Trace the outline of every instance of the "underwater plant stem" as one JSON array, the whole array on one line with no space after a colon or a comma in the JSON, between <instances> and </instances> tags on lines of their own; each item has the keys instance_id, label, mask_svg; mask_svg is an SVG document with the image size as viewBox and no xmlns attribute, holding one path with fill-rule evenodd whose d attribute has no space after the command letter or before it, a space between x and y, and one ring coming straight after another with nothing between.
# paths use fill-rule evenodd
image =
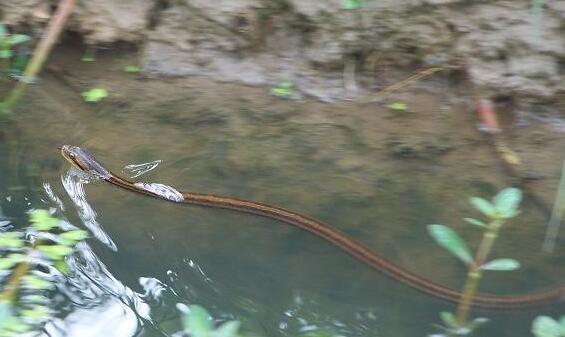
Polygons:
<instances>
[{"instance_id":1,"label":"underwater plant stem","mask_svg":"<svg viewBox=\"0 0 565 337\"><path fill-rule=\"evenodd\" d=\"M476 293L478 286L479 281L482 276L480 270L470 270L467 275L467 279L465 284L460 302L457 309L457 322L460 326L464 326L466 323L473 299Z\"/></svg>"},{"instance_id":2,"label":"underwater plant stem","mask_svg":"<svg viewBox=\"0 0 565 337\"><path fill-rule=\"evenodd\" d=\"M65 24L68 17L72 11L76 3L76 0L61 0L57 9L53 16L49 22L47 27L33 54L32 58L27 66L21 79L5 101L3 102L4 108L11 110L18 101L26 88L28 83L32 82L36 75L41 69L44 62L47 58L54 45L57 41L61 31Z\"/></svg>"},{"instance_id":3,"label":"underwater plant stem","mask_svg":"<svg viewBox=\"0 0 565 337\"><path fill-rule=\"evenodd\" d=\"M488 225L477 251L474 262L470 265L467 278L457 310L457 321L460 326L462 326L466 324L471 306L474 298L477 292L479 281L482 275L482 266L485 262L498 235L498 232L503 223L502 219L494 218Z\"/></svg>"}]
</instances>

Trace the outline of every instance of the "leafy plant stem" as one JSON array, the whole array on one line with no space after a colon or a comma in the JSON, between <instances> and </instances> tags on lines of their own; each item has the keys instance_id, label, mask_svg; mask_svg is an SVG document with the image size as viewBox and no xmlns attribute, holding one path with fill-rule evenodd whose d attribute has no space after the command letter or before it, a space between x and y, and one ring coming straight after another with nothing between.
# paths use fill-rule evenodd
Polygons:
<instances>
[{"instance_id":1,"label":"leafy plant stem","mask_svg":"<svg viewBox=\"0 0 565 337\"><path fill-rule=\"evenodd\" d=\"M52 48L56 42L61 31L67 19L76 3L76 0L62 0L59 5L56 12L48 25L45 32L35 50L32 58L27 66L21 79L5 101L2 106L8 111L12 109L23 93L28 83L30 83L40 70L44 62L47 58Z\"/></svg>"},{"instance_id":2,"label":"leafy plant stem","mask_svg":"<svg viewBox=\"0 0 565 337\"><path fill-rule=\"evenodd\" d=\"M485 263L487 258L498 235L499 230L503 223L503 220L495 217L488 225L477 251L474 262L470 266L467 276L467 279L463 289L462 296L457 309L457 321L460 326L464 326L467 321L472 303L478 288L479 281L482 276L481 266Z\"/></svg>"},{"instance_id":3,"label":"leafy plant stem","mask_svg":"<svg viewBox=\"0 0 565 337\"><path fill-rule=\"evenodd\" d=\"M25 262L20 262L14 270L4 289L0 295L0 301L14 302L17 292L18 286L21 280L27 273L29 269L29 264Z\"/></svg>"},{"instance_id":4,"label":"leafy plant stem","mask_svg":"<svg viewBox=\"0 0 565 337\"><path fill-rule=\"evenodd\" d=\"M23 262L21 262L16 266L4 288L4 289L0 294L0 301L4 301L13 302L16 298L18 286L20 283L22 278L26 275L29 270L29 263L25 262L29 259L26 258ZM37 246L42 243L41 240L36 240L27 251L28 256L32 253Z\"/></svg>"}]
</instances>

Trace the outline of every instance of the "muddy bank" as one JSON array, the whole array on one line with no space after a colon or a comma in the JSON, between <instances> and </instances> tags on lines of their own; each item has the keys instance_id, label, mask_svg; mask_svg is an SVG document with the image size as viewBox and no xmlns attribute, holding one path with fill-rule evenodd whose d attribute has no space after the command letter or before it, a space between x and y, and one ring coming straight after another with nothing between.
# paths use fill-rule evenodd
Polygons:
<instances>
[{"instance_id":1,"label":"muddy bank","mask_svg":"<svg viewBox=\"0 0 565 337\"><path fill-rule=\"evenodd\" d=\"M87 43L96 44L124 41L139 43L142 49L144 71L149 74L175 76L204 75L224 81L240 82L253 85L272 86L284 80L292 81L301 92L326 100L349 98L360 99L389 85L420 68L436 66L463 71L480 91L489 96L510 96L522 102L558 102L565 89L565 3L561 1L546 1L544 8L534 9L530 0L506 1L412 0L394 1L362 1L358 9L345 9L342 0L315 0L309 1L225 0L213 2L198 0L168 1L157 0L100 1L80 2L67 29L81 33ZM0 1L1 20L21 28L35 22L41 25L50 14L49 1L35 0Z\"/></svg>"}]
</instances>

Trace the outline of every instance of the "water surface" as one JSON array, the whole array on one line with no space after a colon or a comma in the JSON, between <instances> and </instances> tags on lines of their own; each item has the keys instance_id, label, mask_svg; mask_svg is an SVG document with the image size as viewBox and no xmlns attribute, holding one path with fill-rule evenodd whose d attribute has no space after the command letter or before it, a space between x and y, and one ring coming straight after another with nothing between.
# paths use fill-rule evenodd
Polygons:
<instances>
[{"instance_id":1,"label":"water surface","mask_svg":"<svg viewBox=\"0 0 565 337\"><path fill-rule=\"evenodd\" d=\"M84 184L84 197L77 202L62 185L79 187L55 147L68 143L88 148L108 169L125 176L131 173L124 166L161 161L154 169L134 179L138 181L166 184L179 190L226 195L265 202L294 210L332 225L369 246L392 261L440 283L459 288L466 274L462 265L439 249L426 233L427 223L448 223L472 242L477 242L480 232L463 224L460 217L479 216L466 201L471 195L490 196L510 182L474 125L474 119L461 105L451 104L445 115L446 97L418 89L403 97L414 110L401 116L378 106L347 102L329 105L307 100L285 101L267 96L267 90L212 83L202 79L142 80L116 73L121 61L111 60L106 69L77 67L73 88L46 73L47 84L33 88L19 110L18 125L3 130L4 140L0 145L0 196L2 210L21 224L28 209L52 207L68 222L92 232L92 237L72 261L77 274L60 287L67 297L61 304L60 319L46 328L51 336L103 335L108 336L164 336L180 329L175 303L201 304L218 320L241 319L245 330L264 336L295 336L322 329L343 336L420 336L432 333L440 311L455 310L453 306L422 295L375 272L324 241L284 223L230 211L172 204L118 189L102 181ZM522 214L505 229L493 253L496 257L513 257L522 262L524 268L512 273L489 273L481 288L499 294L521 293L559 284L565 279L563 248L548 256L540 251L547 215L526 199ZM563 307L513 312L474 312L493 319L480 336L530 336L530 323L537 314L563 312ZM97 105L83 104L74 89L97 84L109 88L111 98ZM551 200L552 191L542 191L542 197ZM89 328L95 323L107 325L99 330ZM546 169L555 172L559 163Z\"/></svg>"}]
</instances>

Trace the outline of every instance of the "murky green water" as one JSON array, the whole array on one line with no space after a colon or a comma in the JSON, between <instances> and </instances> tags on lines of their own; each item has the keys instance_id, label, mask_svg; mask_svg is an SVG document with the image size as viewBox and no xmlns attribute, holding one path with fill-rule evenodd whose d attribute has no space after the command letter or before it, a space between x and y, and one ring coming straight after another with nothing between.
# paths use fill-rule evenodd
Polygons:
<instances>
[{"instance_id":1,"label":"murky green water","mask_svg":"<svg viewBox=\"0 0 565 337\"><path fill-rule=\"evenodd\" d=\"M431 121L400 119L369 107L344 103L332 106L307 101L287 102L268 97L259 90L232 86L178 81L140 81L130 78L106 82L101 74L88 82L106 85L114 97L98 105L84 105L76 94L55 83L52 87L34 88L19 112L19 123L1 130L0 207L16 223L24 223L26 209L52 207L73 225L88 228L96 234L74 259L75 276L61 284L60 319L47 327L50 336L167 336L180 329L175 303L199 304L209 309L217 320L240 319L247 331L263 336L299 336L319 329L345 336L423 336L435 331L439 311L454 310L452 306L422 295L373 271L326 242L282 223L229 211L170 204L117 189L103 182L86 184L86 203L96 214L97 227L92 227L93 213L84 218L61 183L68 169L55 148L61 143L86 147L110 169L125 176L123 166L161 160L159 167L137 179L171 185L180 190L228 195L283 206L329 223L406 268L452 287L461 287L465 269L437 247L427 235L425 226L430 223L449 223L475 243L479 232L461 224L460 217L475 215L466 200L471 195L489 196L507 183L485 147L476 147L476 136L448 131L467 120L444 121L433 114L439 103L424 94L411 98L432 115ZM539 251L547 216L526 201L523 214L504 232L495 251L496 256L517 258L524 264L520 272L488 274L481 288L498 293L519 293L559 284L565 279L563 249L548 257ZM537 314L563 312L562 307L513 312L475 312L494 321L480 332L481 336L528 336L532 320ZM398 139L417 150L417 157L399 158L395 149ZM46 185L61 202L60 206L46 194ZM452 149L444 154L441 146ZM474 165L475 159L487 164Z\"/></svg>"}]
</instances>

